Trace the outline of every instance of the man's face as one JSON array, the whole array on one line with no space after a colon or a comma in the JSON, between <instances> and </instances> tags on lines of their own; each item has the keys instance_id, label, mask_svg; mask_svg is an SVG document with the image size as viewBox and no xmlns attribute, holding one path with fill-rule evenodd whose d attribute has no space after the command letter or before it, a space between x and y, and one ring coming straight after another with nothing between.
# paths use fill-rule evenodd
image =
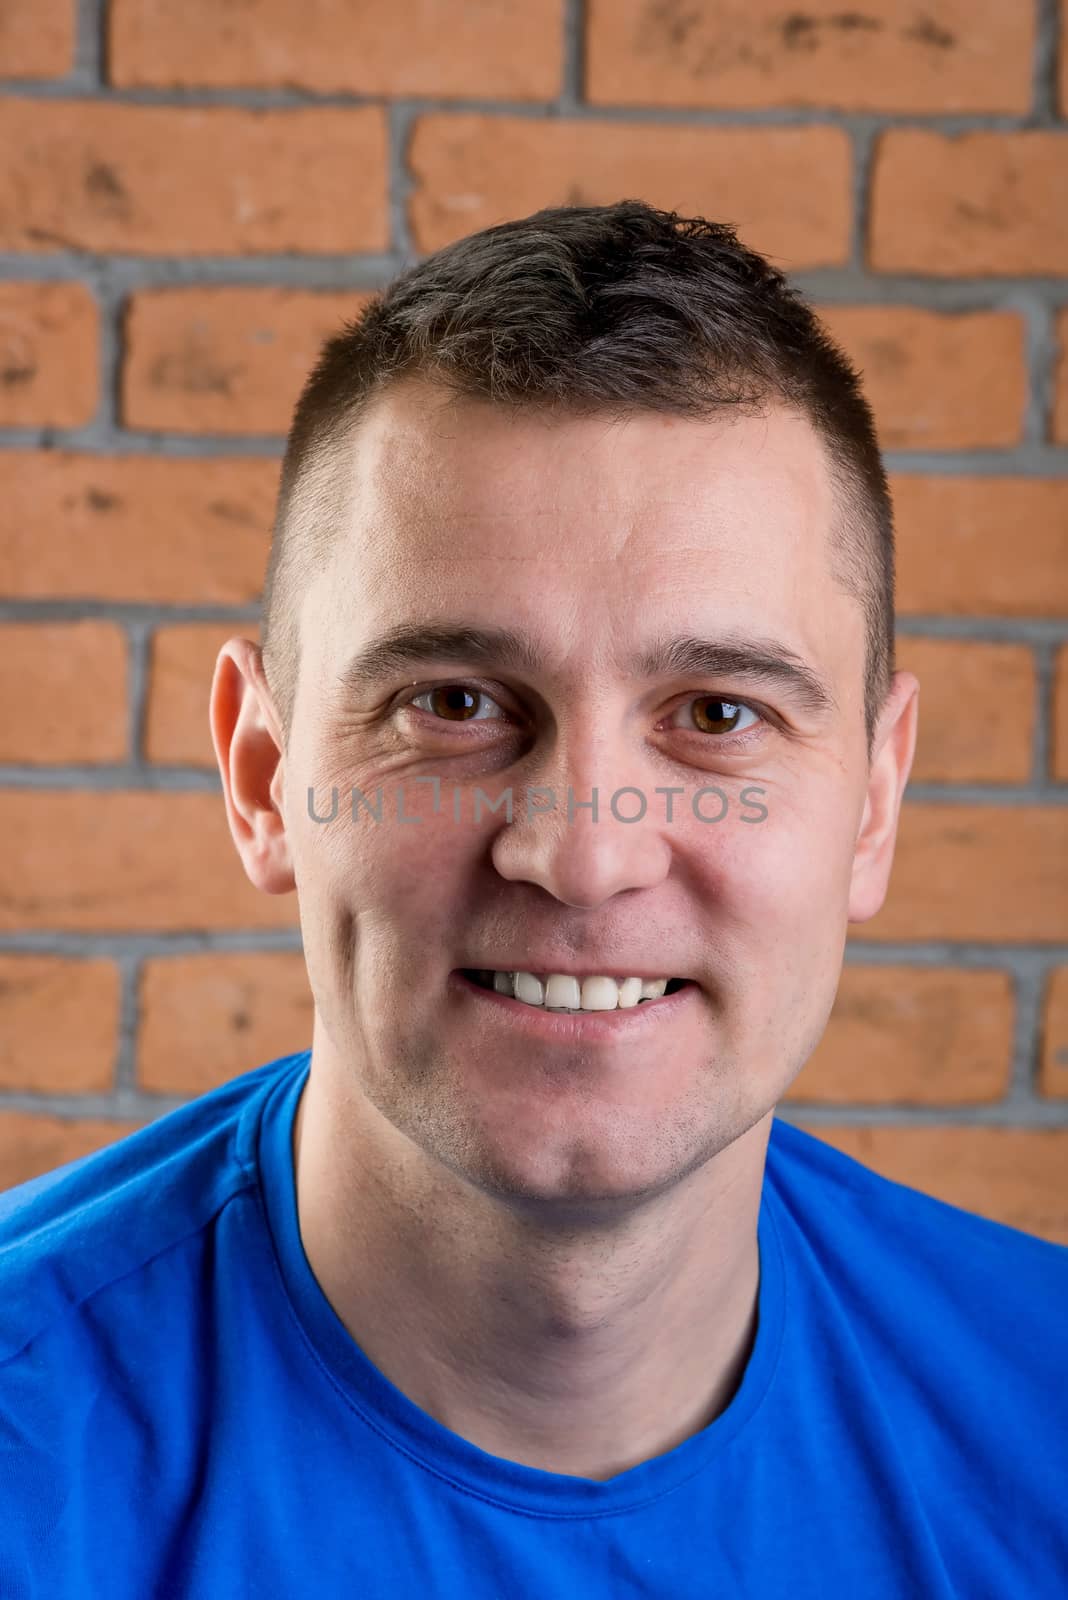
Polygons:
<instances>
[{"instance_id":1,"label":"man's face","mask_svg":"<svg viewBox=\"0 0 1068 1600\"><path fill-rule=\"evenodd\" d=\"M865 640L861 608L831 578L832 491L821 446L809 423L787 413L701 422L648 414L621 423L514 414L413 382L389 391L352 437L349 509L328 567L306 588L301 609L302 661L282 786L284 814L320 1039L332 1069L426 1155L491 1194L527 1203L648 1196L695 1170L772 1111L824 1032L839 980L848 920L877 910L879 873L858 852L869 781L862 699ZM539 1034L508 1004L456 980L458 968L542 968L546 950L584 974L610 970L689 978L695 985L672 1005L641 1007L609 1038ZM537 671L429 659L372 682L342 685L346 663L376 636L407 622L510 628L530 636L543 658ZM814 711L787 684L722 675L635 676L624 664L660 638L771 639L805 663L830 691L831 708ZM617 821L608 801L627 785L647 801L641 821ZM475 821L475 789L492 798L512 787L513 821L485 806ZM354 786L373 804L382 789L383 821L350 810ZM556 811L527 813L527 795L539 787L554 791ZM338 787L338 819L326 825L309 816L308 789L324 817ZM599 822L584 808L568 820L568 787L577 803L599 793ZM621 817L642 809L633 793L619 797Z\"/></svg>"}]
</instances>

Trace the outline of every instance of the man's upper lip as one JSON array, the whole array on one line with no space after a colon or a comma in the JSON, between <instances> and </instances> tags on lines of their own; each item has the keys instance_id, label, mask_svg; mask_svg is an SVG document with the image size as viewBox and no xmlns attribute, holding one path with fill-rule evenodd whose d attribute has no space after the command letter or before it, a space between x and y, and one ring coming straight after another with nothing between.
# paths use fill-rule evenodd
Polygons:
<instances>
[{"instance_id":1,"label":"man's upper lip","mask_svg":"<svg viewBox=\"0 0 1068 1600\"><path fill-rule=\"evenodd\" d=\"M583 978L594 975L612 977L620 981L632 976L645 979L672 978L685 978L687 974L669 966L661 966L655 970L642 960L632 967L615 963L598 963L596 958L590 958L579 965L571 958L556 958L527 951L520 961L513 963L497 954L493 961L472 960L463 964L467 970L512 971L568 975Z\"/></svg>"}]
</instances>

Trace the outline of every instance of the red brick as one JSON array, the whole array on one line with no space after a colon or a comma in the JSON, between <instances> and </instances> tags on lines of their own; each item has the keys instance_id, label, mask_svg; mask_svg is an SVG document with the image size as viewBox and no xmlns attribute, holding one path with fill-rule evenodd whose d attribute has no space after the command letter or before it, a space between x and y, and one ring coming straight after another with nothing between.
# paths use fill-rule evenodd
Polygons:
<instances>
[{"instance_id":1,"label":"red brick","mask_svg":"<svg viewBox=\"0 0 1068 1600\"><path fill-rule=\"evenodd\" d=\"M1052 713L1052 747L1050 759L1050 776L1057 781L1068 781L1068 643L1060 647L1055 658Z\"/></svg>"},{"instance_id":2,"label":"red brick","mask_svg":"<svg viewBox=\"0 0 1068 1600\"><path fill-rule=\"evenodd\" d=\"M827 1031L785 1097L787 1101L876 1103L960 1104L998 1101L1007 1093L1011 1068L1014 1006L1011 978L1006 972L907 967L845 965Z\"/></svg>"},{"instance_id":3,"label":"red brick","mask_svg":"<svg viewBox=\"0 0 1068 1600\"><path fill-rule=\"evenodd\" d=\"M0 1039L0 1090L71 1094L109 1091L112 1083L120 1014L120 973L112 961L17 953L0 955L0 995L6 1024Z\"/></svg>"},{"instance_id":4,"label":"red brick","mask_svg":"<svg viewBox=\"0 0 1068 1600\"><path fill-rule=\"evenodd\" d=\"M240 621L223 622L178 624L157 629L151 642L149 694L145 738L146 755L150 761L216 769L217 763L209 725L210 690L218 653L225 642L236 635L259 642L258 625Z\"/></svg>"},{"instance_id":5,"label":"red brick","mask_svg":"<svg viewBox=\"0 0 1068 1600\"><path fill-rule=\"evenodd\" d=\"M1005 477L965 478L901 474L892 479L898 539L897 607L900 613L1026 617L1061 617L1068 605L1068 479Z\"/></svg>"},{"instance_id":6,"label":"red brick","mask_svg":"<svg viewBox=\"0 0 1068 1600\"><path fill-rule=\"evenodd\" d=\"M1068 899L1063 890L1063 863L1068 857L1068 807L1030 805L1013 806L909 803L902 808L889 890L883 907L869 922L848 925L850 937L859 940L943 940L1051 943L1068 941Z\"/></svg>"},{"instance_id":7,"label":"red brick","mask_svg":"<svg viewBox=\"0 0 1068 1600\"><path fill-rule=\"evenodd\" d=\"M112 1119L67 1117L0 1110L0 1191L26 1182L107 1146L140 1127L142 1123Z\"/></svg>"},{"instance_id":8,"label":"red brick","mask_svg":"<svg viewBox=\"0 0 1068 1600\"><path fill-rule=\"evenodd\" d=\"M850 250L851 152L845 130L830 127L694 128L570 119L541 119L449 113L424 115L415 122L408 163L418 185L408 205L417 247L426 252L487 226L552 205L608 204L636 194L656 205L735 224L748 245L776 256L779 266L794 268L845 263Z\"/></svg>"},{"instance_id":9,"label":"red brick","mask_svg":"<svg viewBox=\"0 0 1068 1600\"><path fill-rule=\"evenodd\" d=\"M111 0L109 80L116 85L273 86L391 96L478 96L512 100L550 99L560 92L563 50L563 0L524 0L523 6L472 6L468 0L393 0L389 6L368 5L364 0L308 0L298 8L288 0L246 0L236 9L213 0L188 0L179 8L160 6L152 0Z\"/></svg>"},{"instance_id":10,"label":"red brick","mask_svg":"<svg viewBox=\"0 0 1068 1600\"><path fill-rule=\"evenodd\" d=\"M917 741L911 776L911 782L995 783L1026 783L1031 773L1035 716L1036 672L1033 654L1027 646L925 638L897 635L897 667L915 674L920 682L920 708Z\"/></svg>"},{"instance_id":11,"label":"red brick","mask_svg":"<svg viewBox=\"0 0 1068 1600\"><path fill-rule=\"evenodd\" d=\"M161 255L347 252L384 249L388 245L386 120L382 107L251 110L228 107L181 107L37 99L0 102L0 147L10 152L0 182L0 249L41 251L55 249Z\"/></svg>"},{"instance_id":12,"label":"red brick","mask_svg":"<svg viewBox=\"0 0 1068 1600\"><path fill-rule=\"evenodd\" d=\"M808 1131L888 1178L956 1206L1060 1244L1068 1244L1068 1192L1063 1179L1068 1166L1068 1128L1044 1129L951 1125L912 1127L888 1126L871 1127L823 1126Z\"/></svg>"},{"instance_id":13,"label":"red brick","mask_svg":"<svg viewBox=\"0 0 1068 1600\"><path fill-rule=\"evenodd\" d=\"M0 623L0 701L7 709L0 723L0 761L33 764L115 762L126 756L126 637L122 627L107 621L83 620L65 624L36 621Z\"/></svg>"},{"instance_id":14,"label":"red brick","mask_svg":"<svg viewBox=\"0 0 1068 1600\"><path fill-rule=\"evenodd\" d=\"M865 392L874 410L883 449L933 449L1006 447L1020 442L1027 397L1027 375L1022 318L1003 312L947 313L889 306L834 306L818 308L821 318L862 374Z\"/></svg>"},{"instance_id":15,"label":"red brick","mask_svg":"<svg viewBox=\"0 0 1068 1600\"><path fill-rule=\"evenodd\" d=\"M1068 443L1068 310L1062 310L1056 319L1057 341L1057 352L1055 374L1055 390L1052 421L1052 439L1059 443Z\"/></svg>"},{"instance_id":16,"label":"red brick","mask_svg":"<svg viewBox=\"0 0 1068 1600\"><path fill-rule=\"evenodd\" d=\"M1061 274L1068 270L1068 208L1062 203L1068 182L1068 140L1063 133L1034 130L1011 132L983 131L952 137L915 128L884 132L878 143L873 171L870 263L876 270L950 276Z\"/></svg>"},{"instance_id":17,"label":"red brick","mask_svg":"<svg viewBox=\"0 0 1068 1600\"><path fill-rule=\"evenodd\" d=\"M1031 108L1032 8L993 0L929 0L921 9L903 7L899 0L867 0L862 12L842 9L841 0L807 0L803 9L787 9L777 0L722 0L697 6L677 0L650 6L646 0L590 0L586 94L594 104L725 107L811 106L847 109L934 112L1001 111L1023 113Z\"/></svg>"},{"instance_id":18,"label":"red brick","mask_svg":"<svg viewBox=\"0 0 1068 1600\"><path fill-rule=\"evenodd\" d=\"M140 998L141 1024L138 1045L138 1083L145 1090L192 1097L207 1092L238 1075L285 1054L310 1047L315 1009L302 952L231 953L218 951L149 961L144 965Z\"/></svg>"},{"instance_id":19,"label":"red brick","mask_svg":"<svg viewBox=\"0 0 1068 1600\"><path fill-rule=\"evenodd\" d=\"M1042 1040L1038 1092L1044 1096L1068 1098L1068 966L1061 966L1050 973L1044 988L1041 1032Z\"/></svg>"},{"instance_id":20,"label":"red brick","mask_svg":"<svg viewBox=\"0 0 1068 1600\"><path fill-rule=\"evenodd\" d=\"M299 392L318 355L321 343L361 310L371 295L224 287L151 291L137 295L131 303L126 322L127 356L123 374L123 419L130 427L221 434L287 433Z\"/></svg>"},{"instance_id":21,"label":"red brick","mask_svg":"<svg viewBox=\"0 0 1068 1600\"><path fill-rule=\"evenodd\" d=\"M0 76L11 79L60 77L66 75L73 67L75 36L75 0L8 0L7 4L0 4Z\"/></svg>"},{"instance_id":22,"label":"red brick","mask_svg":"<svg viewBox=\"0 0 1068 1600\"><path fill-rule=\"evenodd\" d=\"M298 927L296 896L261 894L247 879L229 831L221 792L114 791L82 792L19 789L0 793L0 834L7 846L4 892L0 905L0 931L44 928L95 931L150 931Z\"/></svg>"},{"instance_id":23,"label":"red brick","mask_svg":"<svg viewBox=\"0 0 1068 1600\"><path fill-rule=\"evenodd\" d=\"M86 287L77 283L1 282L0 287L0 425L74 427L91 421L97 407L98 315L95 300Z\"/></svg>"},{"instance_id":24,"label":"red brick","mask_svg":"<svg viewBox=\"0 0 1068 1600\"><path fill-rule=\"evenodd\" d=\"M90 598L168 603L242 604L257 600L264 580L280 463L254 458L168 459L144 455L125 457L54 452L0 451L0 494L6 513L0 540L0 593L13 598Z\"/></svg>"}]
</instances>

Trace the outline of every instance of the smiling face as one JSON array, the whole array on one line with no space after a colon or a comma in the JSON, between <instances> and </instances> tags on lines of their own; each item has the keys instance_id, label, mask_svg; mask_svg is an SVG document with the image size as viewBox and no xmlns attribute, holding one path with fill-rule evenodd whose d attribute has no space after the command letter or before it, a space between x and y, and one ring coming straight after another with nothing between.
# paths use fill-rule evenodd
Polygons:
<instances>
[{"instance_id":1,"label":"smiling face","mask_svg":"<svg viewBox=\"0 0 1068 1600\"><path fill-rule=\"evenodd\" d=\"M863 714L864 622L861 607L831 577L831 531L836 512L823 450L809 423L778 408L759 418L699 421L646 413L623 422L516 414L414 382L391 388L352 436L349 507L327 565L302 594L300 667L290 740L277 782L316 1011L315 1057L346 1094L360 1093L422 1152L488 1193L520 1203L638 1197L666 1189L769 1117L823 1033L838 985L848 921L870 917L882 903L915 730L915 680L897 673L868 767ZM517 1008L457 982L457 968L543 967L529 952L549 951L573 969L688 977L695 987L600 1038L580 1027L530 1027ZM345 666L379 636L406 624L513 630L528 637L539 665L431 658L374 679L346 680ZM774 644L826 690L823 708L795 680L693 671L645 677L632 666L655 642L680 636ZM641 821L617 821L608 800L627 785L647 800ZM384 799L381 823L348 807L352 788ZM538 786L554 791L557 809L527 815L525 794ZM513 790L513 821L473 800ZM309 816L308 789L324 817L338 787L338 819L325 825ZM578 803L600 794L599 817L566 807L569 789ZM621 818L641 810L632 793L619 799Z\"/></svg>"}]
</instances>

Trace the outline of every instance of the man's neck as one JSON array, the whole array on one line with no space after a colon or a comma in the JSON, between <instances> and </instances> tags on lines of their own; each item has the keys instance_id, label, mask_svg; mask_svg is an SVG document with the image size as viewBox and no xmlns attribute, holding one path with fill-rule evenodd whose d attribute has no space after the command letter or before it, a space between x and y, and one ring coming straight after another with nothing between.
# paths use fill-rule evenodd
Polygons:
<instances>
[{"instance_id":1,"label":"man's neck","mask_svg":"<svg viewBox=\"0 0 1068 1600\"><path fill-rule=\"evenodd\" d=\"M675 1447L723 1412L740 1383L756 1334L759 1275L757 1223L771 1113L650 1208L607 1233L561 1237L524 1221L434 1165L356 1093L327 1102L314 1063L297 1110L292 1142L299 1223L305 1253L324 1294L364 1354L406 1396L447 1428L493 1455L547 1471L603 1481Z\"/></svg>"}]
</instances>

